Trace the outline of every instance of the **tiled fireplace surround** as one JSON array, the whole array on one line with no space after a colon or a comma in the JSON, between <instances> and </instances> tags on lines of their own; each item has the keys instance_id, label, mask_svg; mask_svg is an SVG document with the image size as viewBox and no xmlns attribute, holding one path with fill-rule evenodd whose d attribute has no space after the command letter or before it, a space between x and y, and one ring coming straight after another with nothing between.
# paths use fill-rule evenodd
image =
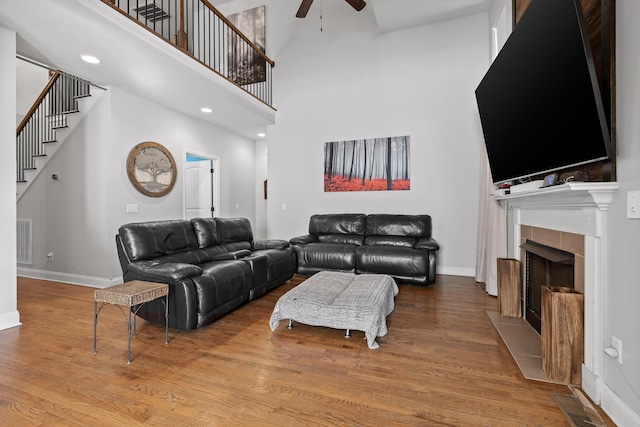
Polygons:
<instances>
[{"instance_id":1,"label":"tiled fireplace surround","mask_svg":"<svg viewBox=\"0 0 640 427\"><path fill-rule=\"evenodd\" d=\"M520 224L520 246L527 241L531 241L570 253L574 254L574 287L577 292L584 293L584 268L585 264L584 255L584 235L551 229L534 227ZM526 258L526 251L520 248L520 260L524 261ZM524 268L523 273L522 283L525 283Z\"/></svg>"},{"instance_id":2,"label":"tiled fireplace surround","mask_svg":"<svg viewBox=\"0 0 640 427\"><path fill-rule=\"evenodd\" d=\"M526 253L518 247L527 239L575 254L575 289L584 294L584 361L582 369L582 388L594 402L600 404L603 385L602 379L604 350L604 327L603 320L604 308L605 280L607 268L606 249L607 229L607 211L614 194L618 187L618 183L585 183L570 183L548 188L496 197L499 202L511 212L509 224L513 241L511 243L515 257L524 262Z\"/></svg>"}]
</instances>

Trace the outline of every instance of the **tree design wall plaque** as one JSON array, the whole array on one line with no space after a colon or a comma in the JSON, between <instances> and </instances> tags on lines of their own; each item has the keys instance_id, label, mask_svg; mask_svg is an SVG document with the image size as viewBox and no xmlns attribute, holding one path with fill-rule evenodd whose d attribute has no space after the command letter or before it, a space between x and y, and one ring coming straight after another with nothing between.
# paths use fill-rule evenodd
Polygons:
<instances>
[{"instance_id":1,"label":"tree design wall plaque","mask_svg":"<svg viewBox=\"0 0 640 427\"><path fill-rule=\"evenodd\" d=\"M175 162L171 154L165 147L158 143L152 142L143 142L138 144L130 151L127 161L127 173L130 181L135 188L141 193L150 197L163 197L171 191L175 184L177 174Z\"/></svg>"}]
</instances>

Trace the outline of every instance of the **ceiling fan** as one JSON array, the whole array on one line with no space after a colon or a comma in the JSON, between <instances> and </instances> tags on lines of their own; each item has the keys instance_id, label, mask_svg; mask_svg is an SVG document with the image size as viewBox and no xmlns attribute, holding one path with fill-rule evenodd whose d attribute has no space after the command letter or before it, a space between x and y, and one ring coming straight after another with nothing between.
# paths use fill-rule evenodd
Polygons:
<instances>
[{"instance_id":1,"label":"ceiling fan","mask_svg":"<svg viewBox=\"0 0 640 427\"><path fill-rule=\"evenodd\" d=\"M302 18L306 17L308 11L314 0L302 0L301 4L296 14L296 18ZM366 2L363 0L345 0L348 4L352 6L356 11L360 11L366 6Z\"/></svg>"}]
</instances>

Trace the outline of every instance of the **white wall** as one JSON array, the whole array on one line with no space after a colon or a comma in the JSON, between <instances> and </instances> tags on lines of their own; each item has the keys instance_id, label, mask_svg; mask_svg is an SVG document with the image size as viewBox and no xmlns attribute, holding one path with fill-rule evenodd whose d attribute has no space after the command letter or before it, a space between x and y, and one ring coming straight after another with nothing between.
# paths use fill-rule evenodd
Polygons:
<instances>
[{"instance_id":1,"label":"white wall","mask_svg":"<svg viewBox=\"0 0 640 427\"><path fill-rule=\"evenodd\" d=\"M254 142L230 133L212 124L191 118L132 95L112 86L100 99L52 158L32 186L18 204L19 217L34 219L34 261L29 271L20 268L24 274L48 279L95 286L106 286L121 280L121 270L118 262L114 237L123 223L183 218L183 158L187 150L218 158L218 175L221 182L219 215L226 217L239 216L246 217L255 225L255 146ZM129 152L137 143L153 140L169 149L176 162L177 172L176 186L168 195L158 198L144 196L130 184L126 171L126 161ZM138 214L126 214L126 204L138 204ZM50 261L45 257L48 252L54 252L54 260ZM55 181L51 179L52 173L60 173L60 179Z\"/></svg>"},{"instance_id":2,"label":"white wall","mask_svg":"<svg viewBox=\"0 0 640 427\"><path fill-rule=\"evenodd\" d=\"M264 182L268 177L268 153L266 140L256 141L255 146L256 182L256 195L255 199L256 219L253 230L255 239L263 239L267 237L267 211L268 199L264 200Z\"/></svg>"},{"instance_id":3,"label":"white wall","mask_svg":"<svg viewBox=\"0 0 640 427\"><path fill-rule=\"evenodd\" d=\"M16 50L16 33L0 26L0 94L0 141L3 141L3 154L0 158L0 181L4 183L0 188L0 199L6 208L0 210L0 233L7 244L0 246L0 307L0 330L20 325L20 317L17 308L16 270L16 211L14 205L16 198L16 189L15 184L16 179L15 142L16 94L15 82L16 78L15 60Z\"/></svg>"},{"instance_id":4,"label":"white wall","mask_svg":"<svg viewBox=\"0 0 640 427\"><path fill-rule=\"evenodd\" d=\"M274 84L274 98L279 110L276 125L270 127L268 136L269 166L268 233L270 238L290 238L307 232L311 214L343 212L428 214L432 216L434 238L441 244L438 273L474 276L478 209L479 151L482 147L482 135L473 91L488 68L488 13L474 16L382 35L332 41L331 49L321 49L313 56L288 52L287 57L278 61ZM323 189L323 148L326 141L410 135L411 165L411 189L407 191L325 193ZM298 45L321 45L323 34L317 31L304 34L320 40L297 40Z\"/></svg>"},{"instance_id":5,"label":"white wall","mask_svg":"<svg viewBox=\"0 0 640 427\"><path fill-rule=\"evenodd\" d=\"M608 412L614 412L614 421L620 426L640 426L640 311L638 307L640 300L640 219L626 219L626 205L627 191L640 190L640 58L640 27L636 24L640 18L640 3L636 0L617 0L616 5L616 36L617 50L616 54L617 140L617 177L620 187L608 212L608 231L607 264L610 268L605 273L605 316L604 337L606 345L611 344L611 335L621 339L623 344L623 365L606 356L603 376L605 385L602 406Z\"/></svg>"},{"instance_id":6,"label":"white wall","mask_svg":"<svg viewBox=\"0 0 640 427\"><path fill-rule=\"evenodd\" d=\"M109 235L109 164L110 142L109 97L104 93L78 126L64 139L65 130L59 130L56 135L59 147L52 156L48 147L49 161L17 204L18 217L32 219L33 252L31 266L20 264L20 273L24 275L23 268L31 270L26 275L71 283L99 286L108 285L111 277L109 264L110 250L114 246ZM54 173L59 175L58 181L51 178ZM47 253L53 253L53 260L47 258Z\"/></svg>"},{"instance_id":7,"label":"white wall","mask_svg":"<svg viewBox=\"0 0 640 427\"><path fill-rule=\"evenodd\" d=\"M15 59L16 63L16 84L17 88L16 107L16 126L20 123L48 82L49 78L49 71L44 68L19 59Z\"/></svg>"}]
</instances>

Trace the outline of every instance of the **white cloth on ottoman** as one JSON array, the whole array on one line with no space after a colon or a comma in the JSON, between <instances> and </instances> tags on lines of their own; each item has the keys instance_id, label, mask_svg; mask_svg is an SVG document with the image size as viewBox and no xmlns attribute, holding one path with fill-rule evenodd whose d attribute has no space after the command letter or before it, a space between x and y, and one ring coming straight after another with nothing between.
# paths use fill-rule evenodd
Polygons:
<instances>
[{"instance_id":1,"label":"white cloth on ottoman","mask_svg":"<svg viewBox=\"0 0 640 427\"><path fill-rule=\"evenodd\" d=\"M275 330L282 319L290 319L307 325L364 331L369 349L375 349L379 347L375 337L387 335L386 317L394 310L394 297L398 292L398 287L391 276L380 274L357 274L328 271L321 271L285 293L277 302L270 319L270 330Z\"/></svg>"}]
</instances>

